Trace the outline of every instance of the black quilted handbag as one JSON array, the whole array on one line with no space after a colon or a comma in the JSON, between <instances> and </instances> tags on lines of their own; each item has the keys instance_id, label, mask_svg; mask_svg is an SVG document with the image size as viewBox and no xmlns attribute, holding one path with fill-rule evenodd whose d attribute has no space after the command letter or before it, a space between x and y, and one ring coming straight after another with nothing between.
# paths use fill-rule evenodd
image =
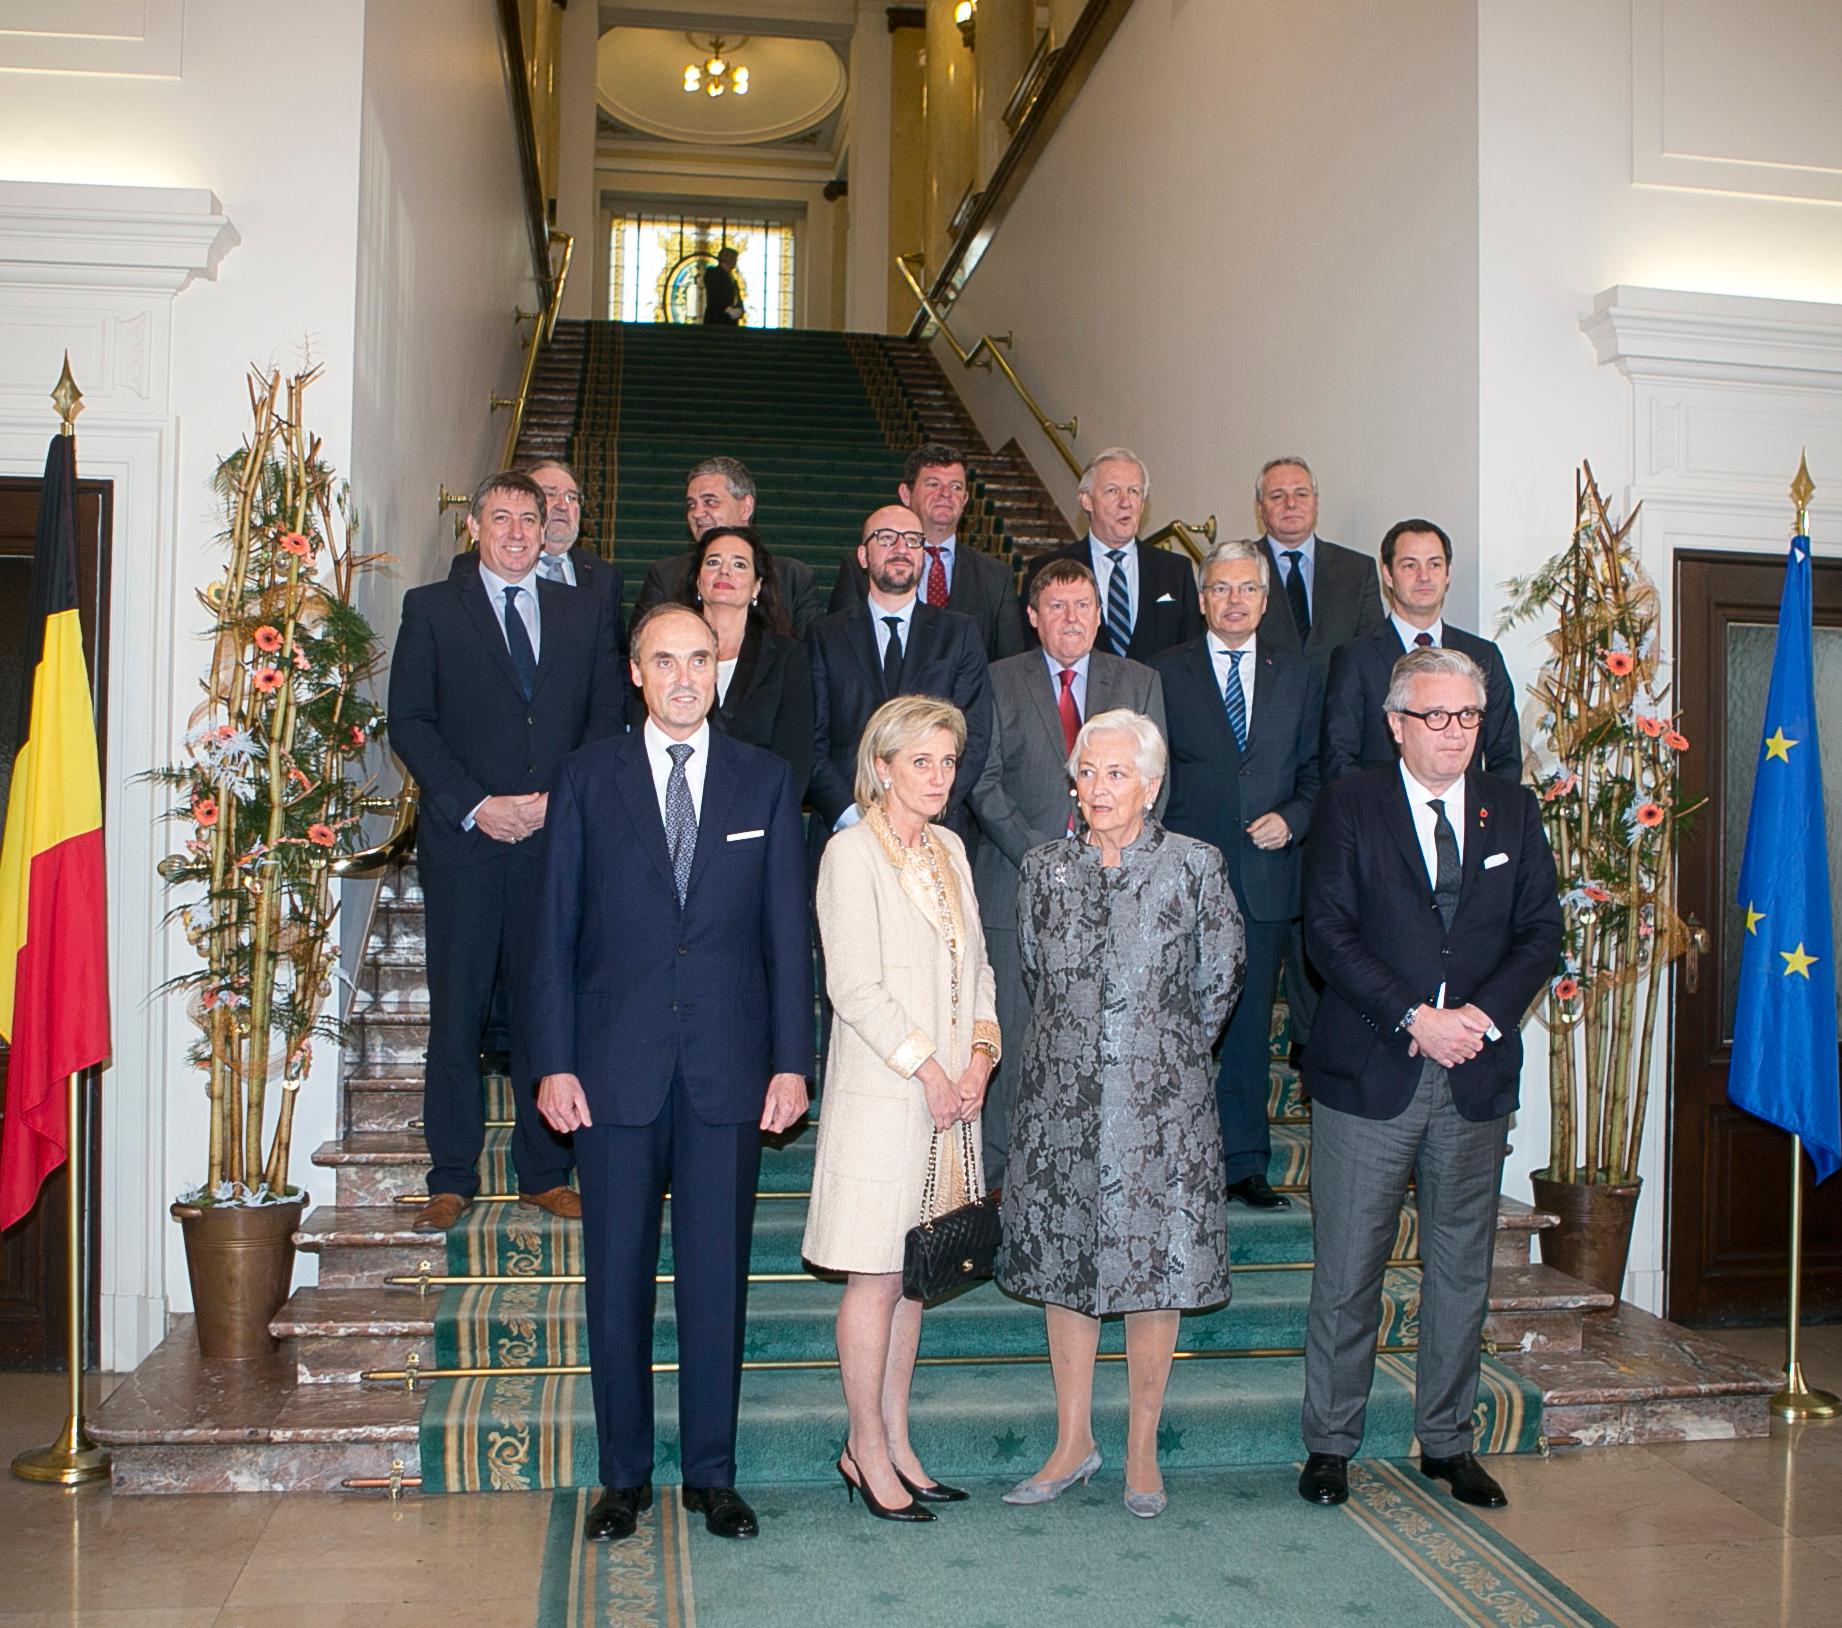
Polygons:
<instances>
[{"instance_id":1,"label":"black quilted handbag","mask_svg":"<svg viewBox=\"0 0 1842 1628\"><path fill-rule=\"evenodd\" d=\"M998 1203L994 1195L983 1194L958 1207L921 1222L905 1234L902 1291L909 1298L928 1302L991 1274L1001 1234ZM931 1140L928 1168L922 1203L922 1215L928 1218L936 1200L941 1132L936 1132ZM960 1120L961 1151L968 1192L977 1166L970 1124Z\"/></svg>"}]
</instances>

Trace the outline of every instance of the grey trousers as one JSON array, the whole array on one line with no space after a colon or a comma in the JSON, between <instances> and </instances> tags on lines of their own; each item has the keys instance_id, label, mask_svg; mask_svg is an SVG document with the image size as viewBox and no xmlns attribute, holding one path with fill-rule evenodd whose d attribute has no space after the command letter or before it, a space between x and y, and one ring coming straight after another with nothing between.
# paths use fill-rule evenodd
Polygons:
<instances>
[{"instance_id":1,"label":"grey trousers","mask_svg":"<svg viewBox=\"0 0 1842 1628\"><path fill-rule=\"evenodd\" d=\"M1307 1451L1353 1456L1361 1445L1374 1368L1382 1283L1410 1173L1416 1177L1422 1263L1415 1421L1421 1452L1442 1457L1471 1451L1482 1329L1486 1318L1507 1117L1470 1122L1455 1110L1445 1070L1428 1061L1410 1106L1394 1120L1371 1120L1313 1104L1310 1188L1315 1220L1315 1259L1307 1334L1303 1437Z\"/></svg>"}]
</instances>

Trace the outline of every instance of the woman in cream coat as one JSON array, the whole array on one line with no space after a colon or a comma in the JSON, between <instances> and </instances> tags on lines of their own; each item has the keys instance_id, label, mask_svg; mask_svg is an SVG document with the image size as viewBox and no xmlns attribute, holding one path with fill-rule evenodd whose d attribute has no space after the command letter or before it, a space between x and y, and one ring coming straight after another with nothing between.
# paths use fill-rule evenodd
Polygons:
<instances>
[{"instance_id":1,"label":"woman in cream coat","mask_svg":"<svg viewBox=\"0 0 1842 1628\"><path fill-rule=\"evenodd\" d=\"M965 1493L930 1480L908 1440L908 1396L919 1340L921 1305L901 1294L904 1235L920 1222L931 1148L937 1159L936 1214L980 1192L978 1119L987 1083L1000 1054L994 988L967 860L958 836L931 822L945 809L966 730L960 711L935 697L905 696L886 702L868 720L857 755L855 795L863 817L829 839L818 878L817 909L834 1017L803 1254L816 1268L848 1274L835 1330L851 1430L838 1464L839 1474L875 1516L908 1521L932 1520L926 1504L962 1500Z\"/></svg>"}]
</instances>

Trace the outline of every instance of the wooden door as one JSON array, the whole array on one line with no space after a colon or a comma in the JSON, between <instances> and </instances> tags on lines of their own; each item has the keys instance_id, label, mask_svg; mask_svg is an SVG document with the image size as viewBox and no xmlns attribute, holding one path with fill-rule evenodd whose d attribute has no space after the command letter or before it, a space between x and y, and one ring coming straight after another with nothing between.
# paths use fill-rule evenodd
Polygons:
<instances>
[{"instance_id":1,"label":"wooden door","mask_svg":"<svg viewBox=\"0 0 1842 1628\"><path fill-rule=\"evenodd\" d=\"M62 1168L46 1181L34 1210L0 1237L0 1368L63 1368L67 1363L66 1262L66 1174ZM18 746L25 675L20 657L27 620L41 480L0 477L0 793L3 810ZM104 743L111 483L79 480L77 509L79 610L95 700L99 746ZM91 1105L88 1172L98 1169L94 1077L85 1080ZM95 1263L98 1231L93 1179L86 1212L91 1262ZM96 1272L92 1264L88 1362L96 1361ZM0 1120L4 1115L7 1046L0 1040Z\"/></svg>"},{"instance_id":2,"label":"wooden door","mask_svg":"<svg viewBox=\"0 0 1842 1628\"><path fill-rule=\"evenodd\" d=\"M1681 837L1678 908L1704 925L1711 941L1693 981L1684 962L1676 975L1666 1276L1667 1315L1684 1322L1768 1323L1785 1316L1790 1167L1789 1136L1730 1105L1726 1090L1743 929L1734 903L1775 642L1785 557L1681 551L1674 561L1679 652L1676 700L1692 747L1683 757L1683 800L1708 799ZM1817 559L1814 577L1814 662L1829 840L1832 901L1842 899L1842 562ZM1842 1174L1813 1189L1805 1160L1804 1305L1811 1319L1842 1317Z\"/></svg>"}]
</instances>

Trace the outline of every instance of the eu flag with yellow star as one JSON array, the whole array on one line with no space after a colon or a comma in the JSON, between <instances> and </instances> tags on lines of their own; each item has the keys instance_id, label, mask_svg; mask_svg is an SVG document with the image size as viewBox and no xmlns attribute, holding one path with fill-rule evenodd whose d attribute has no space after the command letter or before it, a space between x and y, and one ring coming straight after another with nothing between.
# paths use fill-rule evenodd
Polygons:
<instances>
[{"instance_id":1,"label":"eu flag with yellow star","mask_svg":"<svg viewBox=\"0 0 1842 1628\"><path fill-rule=\"evenodd\" d=\"M1842 1165L1842 1102L1839 1098L1835 971L1828 860L1812 664L1812 567L1809 539L1800 535L1791 543L1737 898L1744 934L1728 1095L1735 1105L1802 1138L1819 1183Z\"/></svg>"}]
</instances>

